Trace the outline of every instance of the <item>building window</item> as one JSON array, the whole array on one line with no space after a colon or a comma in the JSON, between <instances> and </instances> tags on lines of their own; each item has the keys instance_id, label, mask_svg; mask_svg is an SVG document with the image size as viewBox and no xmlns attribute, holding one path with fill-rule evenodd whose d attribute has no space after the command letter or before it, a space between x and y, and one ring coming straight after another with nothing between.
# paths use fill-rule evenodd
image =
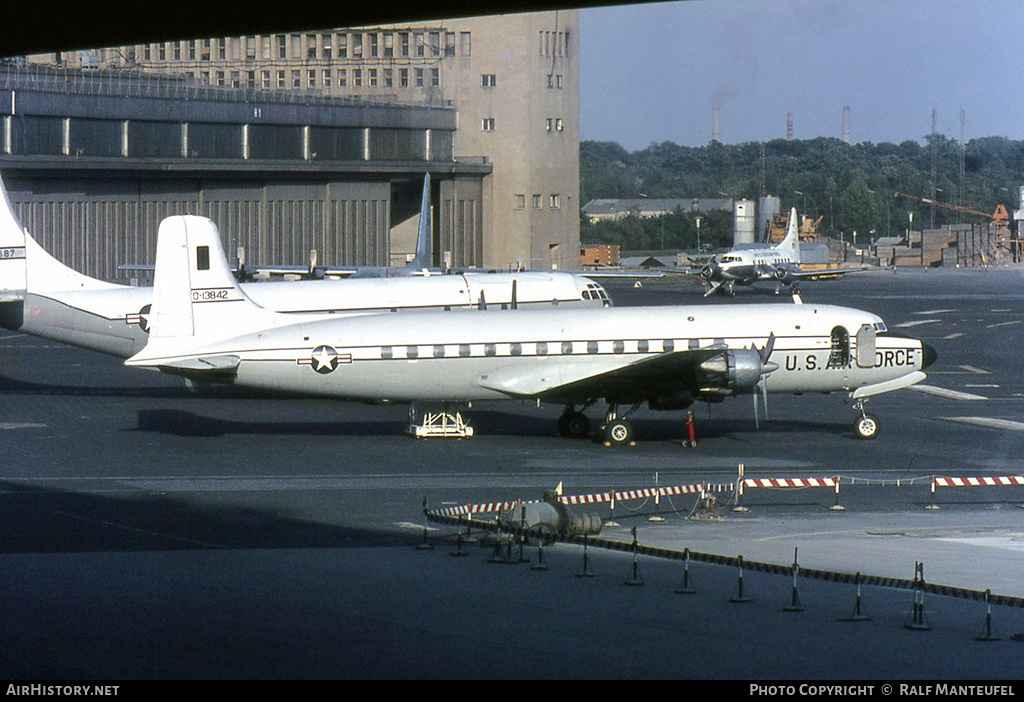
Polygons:
<instances>
[{"instance_id":1,"label":"building window","mask_svg":"<svg viewBox=\"0 0 1024 702\"><path fill-rule=\"evenodd\" d=\"M547 118L546 121L546 131L551 132L553 129L554 119L552 118Z\"/></svg>"},{"instance_id":2,"label":"building window","mask_svg":"<svg viewBox=\"0 0 1024 702\"><path fill-rule=\"evenodd\" d=\"M598 342L592 340L587 342L587 354L598 354ZM621 345L622 342L616 342Z\"/></svg>"},{"instance_id":3,"label":"building window","mask_svg":"<svg viewBox=\"0 0 1024 702\"><path fill-rule=\"evenodd\" d=\"M482 74L482 87L489 88L496 87L496 74Z\"/></svg>"},{"instance_id":4,"label":"building window","mask_svg":"<svg viewBox=\"0 0 1024 702\"><path fill-rule=\"evenodd\" d=\"M542 209L542 199L540 194L534 194L532 198L533 209Z\"/></svg>"},{"instance_id":5,"label":"building window","mask_svg":"<svg viewBox=\"0 0 1024 702\"><path fill-rule=\"evenodd\" d=\"M389 346L385 346L381 348L381 358L385 360L393 358L393 348Z\"/></svg>"},{"instance_id":6,"label":"building window","mask_svg":"<svg viewBox=\"0 0 1024 702\"><path fill-rule=\"evenodd\" d=\"M409 87L409 76L408 69L402 68L399 74L400 87L405 88Z\"/></svg>"},{"instance_id":7,"label":"building window","mask_svg":"<svg viewBox=\"0 0 1024 702\"><path fill-rule=\"evenodd\" d=\"M418 358L418 346L407 346L407 358L414 359Z\"/></svg>"},{"instance_id":8,"label":"building window","mask_svg":"<svg viewBox=\"0 0 1024 702\"><path fill-rule=\"evenodd\" d=\"M384 57L389 58L394 56L394 33L384 33Z\"/></svg>"},{"instance_id":9,"label":"building window","mask_svg":"<svg viewBox=\"0 0 1024 702\"><path fill-rule=\"evenodd\" d=\"M471 55L471 33L467 31L460 32L460 52L463 57L467 57Z\"/></svg>"},{"instance_id":10,"label":"building window","mask_svg":"<svg viewBox=\"0 0 1024 702\"><path fill-rule=\"evenodd\" d=\"M347 84L347 69L339 69L337 74L338 76L338 87L345 87Z\"/></svg>"},{"instance_id":11,"label":"building window","mask_svg":"<svg viewBox=\"0 0 1024 702\"><path fill-rule=\"evenodd\" d=\"M548 347L546 342L537 342L536 347L536 355L541 356L546 356L548 353Z\"/></svg>"},{"instance_id":12,"label":"building window","mask_svg":"<svg viewBox=\"0 0 1024 702\"><path fill-rule=\"evenodd\" d=\"M525 194L515 194L515 209L520 210L525 209Z\"/></svg>"},{"instance_id":13,"label":"building window","mask_svg":"<svg viewBox=\"0 0 1024 702\"><path fill-rule=\"evenodd\" d=\"M561 345L561 353L564 355L571 355L573 352L573 343L570 341L564 341Z\"/></svg>"},{"instance_id":14,"label":"building window","mask_svg":"<svg viewBox=\"0 0 1024 702\"><path fill-rule=\"evenodd\" d=\"M416 49L414 54L418 57L424 57L425 53L425 45L422 32L418 32L414 34L414 42Z\"/></svg>"},{"instance_id":15,"label":"building window","mask_svg":"<svg viewBox=\"0 0 1024 702\"><path fill-rule=\"evenodd\" d=\"M429 36L431 51L431 56L437 57L441 55L441 39L440 32L430 32Z\"/></svg>"},{"instance_id":16,"label":"building window","mask_svg":"<svg viewBox=\"0 0 1024 702\"><path fill-rule=\"evenodd\" d=\"M487 343L484 347L484 352L485 356L496 356L496 345L493 343Z\"/></svg>"},{"instance_id":17,"label":"building window","mask_svg":"<svg viewBox=\"0 0 1024 702\"><path fill-rule=\"evenodd\" d=\"M369 34L369 53L371 58L377 58L379 55L379 36L376 32Z\"/></svg>"},{"instance_id":18,"label":"building window","mask_svg":"<svg viewBox=\"0 0 1024 702\"><path fill-rule=\"evenodd\" d=\"M415 68L415 87L424 87L424 69L420 68Z\"/></svg>"},{"instance_id":19,"label":"building window","mask_svg":"<svg viewBox=\"0 0 1024 702\"><path fill-rule=\"evenodd\" d=\"M384 86L389 88L393 87L393 69L384 69L383 74Z\"/></svg>"},{"instance_id":20,"label":"building window","mask_svg":"<svg viewBox=\"0 0 1024 702\"><path fill-rule=\"evenodd\" d=\"M514 356L518 356L522 354L522 347L521 343L517 342L510 343L510 355Z\"/></svg>"},{"instance_id":21,"label":"building window","mask_svg":"<svg viewBox=\"0 0 1024 702\"><path fill-rule=\"evenodd\" d=\"M438 87L440 82L439 77L439 68L431 68L431 86Z\"/></svg>"},{"instance_id":22,"label":"building window","mask_svg":"<svg viewBox=\"0 0 1024 702\"><path fill-rule=\"evenodd\" d=\"M401 32L399 36L400 48L400 55L403 57L409 57L410 36L410 32Z\"/></svg>"},{"instance_id":23,"label":"building window","mask_svg":"<svg viewBox=\"0 0 1024 702\"><path fill-rule=\"evenodd\" d=\"M353 69L353 87L362 87L362 69Z\"/></svg>"},{"instance_id":24,"label":"building window","mask_svg":"<svg viewBox=\"0 0 1024 702\"><path fill-rule=\"evenodd\" d=\"M301 71L296 69L291 71L292 83L292 87L297 89L301 87Z\"/></svg>"},{"instance_id":25,"label":"building window","mask_svg":"<svg viewBox=\"0 0 1024 702\"><path fill-rule=\"evenodd\" d=\"M355 58L361 59L363 55L362 34L360 33L352 33L352 57Z\"/></svg>"},{"instance_id":26,"label":"building window","mask_svg":"<svg viewBox=\"0 0 1024 702\"><path fill-rule=\"evenodd\" d=\"M286 87L285 78L285 70L277 70L277 86L279 89L283 89Z\"/></svg>"},{"instance_id":27,"label":"building window","mask_svg":"<svg viewBox=\"0 0 1024 702\"><path fill-rule=\"evenodd\" d=\"M378 83L378 73L377 69L368 69L368 85L371 87L376 87Z\"/></svg>"},{"instance_id":28,"label":"building window","mask_svg":"<svg viewBox=\"0 0 1024 702\"><path fill-rule=\"evenodd\" d=\"M347 58L348 40L348 36L345 32L341 34L337 35L338 55L339 58Z\"/></svg>"},{"instance_id":29,"label":"building window","mask_svg":"<svg viewBox=\"0 0 1024 702\"><path fill-rule=\"evenodd\" d=\"M495 118L482 118L482 131L491 131L491 132L495 130Z\"/></svg>"},{"instance_id":30,"label":"building window","mask_svg":"<svg viewBox=\"0 0 1024 702\"><path fill-rule=\"evenodd\" d=\"M317 38L315 34L307 34L306 41L307 59L315 60L317 57Z\"/></svg>"}]
</instances>

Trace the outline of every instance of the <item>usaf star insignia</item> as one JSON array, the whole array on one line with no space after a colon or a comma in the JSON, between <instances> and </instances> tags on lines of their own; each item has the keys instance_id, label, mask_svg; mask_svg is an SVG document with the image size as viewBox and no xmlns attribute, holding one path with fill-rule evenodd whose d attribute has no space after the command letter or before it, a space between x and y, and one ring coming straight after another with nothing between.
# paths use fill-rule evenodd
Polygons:
<instances>
[{"instance_id":1,"label":"usaf star insignia","mask_svg":"<svg viewBox=\"0 0 1024 702\"><path fill-rule=\"evenodd\" d=\"M331 346L325 344L315 347L310 357L306 358L300 358L296 361L301 365L310 365L315 372L322 374L328 374L336 370L339 363L351 363L351 356L348 354L338 354L336 350Z\"/></svg>"}]
</instances>

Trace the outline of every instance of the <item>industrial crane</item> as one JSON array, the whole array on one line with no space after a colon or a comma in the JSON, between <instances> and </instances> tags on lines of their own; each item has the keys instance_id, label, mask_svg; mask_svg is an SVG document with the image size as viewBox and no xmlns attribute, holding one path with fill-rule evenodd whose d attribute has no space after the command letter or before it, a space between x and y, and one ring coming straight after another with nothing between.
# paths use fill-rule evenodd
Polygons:
<instances>
[{"instance_id":1,"label":"industrial crane","mask_svg":"<svg viewBox=\"0 0 1024 702\"><path fill-rule=\"evenodd\" d=\"M988 213L965 207L939 201L929 198L898 192L894 193L895 197L907 197L928 204L951 209L983 217L990 219L999 224L1004 224L1008 221L1009 217L1007 210L1002 204L998 204L994 213Z\"/></svg>"}]
</instances>

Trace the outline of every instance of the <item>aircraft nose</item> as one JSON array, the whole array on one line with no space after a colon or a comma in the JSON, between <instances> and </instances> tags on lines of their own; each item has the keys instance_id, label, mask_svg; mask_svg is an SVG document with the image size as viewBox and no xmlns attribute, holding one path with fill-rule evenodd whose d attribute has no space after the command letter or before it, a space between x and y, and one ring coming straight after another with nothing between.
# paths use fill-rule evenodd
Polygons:
<instances>
[{"instance_id":1,"label":"aircraft nose","mask_svg":"<svg viewBox=\"0 0 1024 702\"><path fill-rule=\"evenodd\" d=\"M928 368L937 358L937 353L933 347L929 344L922 342L922 353L923 351L922 369Z\"/></svg>"}]
</instances>

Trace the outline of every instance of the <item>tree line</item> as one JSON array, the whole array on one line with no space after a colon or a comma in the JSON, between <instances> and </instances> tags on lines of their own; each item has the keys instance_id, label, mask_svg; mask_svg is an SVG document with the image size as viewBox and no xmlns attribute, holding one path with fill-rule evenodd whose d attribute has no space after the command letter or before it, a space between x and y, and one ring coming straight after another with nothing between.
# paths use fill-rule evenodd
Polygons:
<instances>
[{"instance_id":1,"label":"tree line","mask_svg":"<svg viewBox=\"0 0 1024 702\"><path fill-rule=\"evenodd\" d=\"M779 196L783 212L795 206L801 214L821 219L819 233L849 240L855 230L858 242L905 233L913 213L913 229L925 229L949 224L987 221L984 217L895 195L898 191L992 214L1000 203L1011 213L1018 208L1018 188L1024 184L1024 142L995 136L974 139L962 144L937 133L925 137L923 144L915 141L848 144L839 139L822 137L809 140L777 140L726 145L716 142L700 147L686 147L665 141L631 153L615 142L583 141L580 146L581 204L595 199L676 198L730 198L755 200L763 196ZM591 223L581 213L581 243L616 243L625 250L696 249L697 231L693 213L678 212L660 218L644 219L632 216L616 222ZM700 242L720 249L732 244L732 213L725 212L702 215Z\"/></svg>"}]
</instances>

